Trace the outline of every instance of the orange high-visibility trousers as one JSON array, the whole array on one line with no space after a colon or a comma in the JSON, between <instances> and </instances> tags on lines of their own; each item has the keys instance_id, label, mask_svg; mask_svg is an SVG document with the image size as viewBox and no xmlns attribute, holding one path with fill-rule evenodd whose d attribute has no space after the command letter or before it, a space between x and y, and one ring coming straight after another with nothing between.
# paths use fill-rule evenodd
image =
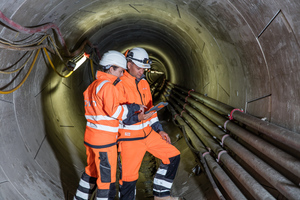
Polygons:
<instances>
[{"instance_id":1,"label":"orange high-visibility trousers","mask_svg":"<svg viewBox=\"0 0 300 200\"><path fill-rule=\"evenodd\" d=\"M110 183L112 183L116 182L117 157L117 149L116 145L106 148L95 149L85 145L86 146L87 160L87 165L85 169L86 174L87 174L92 177L97 177L97 184L98 188L105 189L109 189L110 187Z\"/></svg>"},{"instance_id":2,"label":"orange high-visibility trousers","mask_svg":"<svg viewBox=\"0 0 300 200\"><path fill-rule=\"evenodd\" d=\"M115 184L116 180L117 158L117 148L116 144L108 147L101 148L97 148L97 146L94 146L95 148L85 144L86 149L87 161L87 165L79 183L79 186L77 190L75 195L74 200L89 200L91 197L95 189L98 188L97 193L97 198L105 198L110 200L115 198L116 191Z\"/></svg>"},{"instance_id":3,"label":"orange high-visibility trousers","mask_svg":"<svg viewBox=\"0 0 300 200\"><path fill-rule=\"evenodd\" d=\"M178 149L164 140L162 138L157 132L153 131L144 139L132 141L123 141L119 142L119 149L121 157L122 163L122 181L130 182L138 179L139 174L138 174L144 155L147 151L156 157L162 160L162 163L167 165L170 164L170 158L171 158L181 154Z\"/></svg>"}]
</instances>

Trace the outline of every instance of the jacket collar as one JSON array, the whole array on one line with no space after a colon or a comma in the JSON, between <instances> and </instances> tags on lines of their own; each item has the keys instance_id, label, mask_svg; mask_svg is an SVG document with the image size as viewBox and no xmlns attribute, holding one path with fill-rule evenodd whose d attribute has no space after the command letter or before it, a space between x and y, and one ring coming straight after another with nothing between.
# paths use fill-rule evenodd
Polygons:
<instances>
[{"instance_id":1,"label":"jacket collar","mask_svg":"<svg viewBox=\"0 0 300 200\"><path fill-rule=\"evenodd\" d=\"M144 73L140 79L138 79L135 77L131 75L125 70L124 74L122 75L133 81L140 82L140 80L144 79L145 77ZM122 80L122 77L121 78Z\"/></svg>"},{"instance_id":2,"label":"jacket collar","mask_svg":"<svg viewBox=\"0 0 300 200\"><path fill-rule=\"evenodd\" d=\"M97 71L96 75L96 79L98 80L103 79L107 79L111 82L113 83L117 80L118 80L120 79L116 76L100 71Z\"/></svg>"}]
</instances>

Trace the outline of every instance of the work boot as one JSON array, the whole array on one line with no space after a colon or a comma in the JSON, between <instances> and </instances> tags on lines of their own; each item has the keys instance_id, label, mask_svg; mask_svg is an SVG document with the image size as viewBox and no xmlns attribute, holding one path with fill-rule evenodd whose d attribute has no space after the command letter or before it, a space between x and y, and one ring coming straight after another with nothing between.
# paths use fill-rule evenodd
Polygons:
<instances>
[{"instance_id":1,"label":"work boot","mask_svg":"<svg viewBox=\"0 0 300 200\"><path fill-rule=\"evenodd\" d=\"M170 197L172 196L160 197L154 196L154 200L186 200L182 197Z\"/></svg>"}]
</instances>

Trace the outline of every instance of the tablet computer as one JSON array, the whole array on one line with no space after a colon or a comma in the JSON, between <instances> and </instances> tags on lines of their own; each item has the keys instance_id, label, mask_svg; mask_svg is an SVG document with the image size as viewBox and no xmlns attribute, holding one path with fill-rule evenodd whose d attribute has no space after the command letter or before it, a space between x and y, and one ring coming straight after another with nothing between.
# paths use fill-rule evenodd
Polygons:
<instances>
[{"instance_id":1,"label":"tablet computer","mask_svg":"<svg viewBox=\"0 0 300 200\"><path fill-rule=\"evenodd\" d=\"M163 108L164 107L168 105L168 103L166 102L160 102L160 103L153 107L149 110L144 113L147 114L152 111L156 111L156 112Z\"/></svg>"}]
</instances>

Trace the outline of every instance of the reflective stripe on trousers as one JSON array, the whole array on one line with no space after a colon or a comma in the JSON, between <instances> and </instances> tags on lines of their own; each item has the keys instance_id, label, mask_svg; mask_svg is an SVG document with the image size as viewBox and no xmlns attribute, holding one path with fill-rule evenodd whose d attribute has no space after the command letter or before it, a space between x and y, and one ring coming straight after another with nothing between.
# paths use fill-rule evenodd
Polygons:
<instances>
[{"instance_id":1,"label":"reflective stripe on trousers","mask_svg":"<svg viewBox=\"0 0 300 200\"><path fill-rule=\"evenodd\" d=\"M161 163L159 168L158 169L154 178L153 185L153 195L156 196L161 197L170 196L170 192L178 167L180 159L180 155L170 158L170 164L166 165L162 163Z\"/></svg>"},{"instance_id":2,"label":"reflective stripe on trousers","mask_svg":"<svg viewBox=\"0 0 300 200\"><path fill-rule=\"evenodd\" d=\"M91 197L96 188L96 182L97 178L93 177L91 177L84 172L81 177L78 188L75 195L74 200L89 200Z\"/></svg>"}]
</instances>

